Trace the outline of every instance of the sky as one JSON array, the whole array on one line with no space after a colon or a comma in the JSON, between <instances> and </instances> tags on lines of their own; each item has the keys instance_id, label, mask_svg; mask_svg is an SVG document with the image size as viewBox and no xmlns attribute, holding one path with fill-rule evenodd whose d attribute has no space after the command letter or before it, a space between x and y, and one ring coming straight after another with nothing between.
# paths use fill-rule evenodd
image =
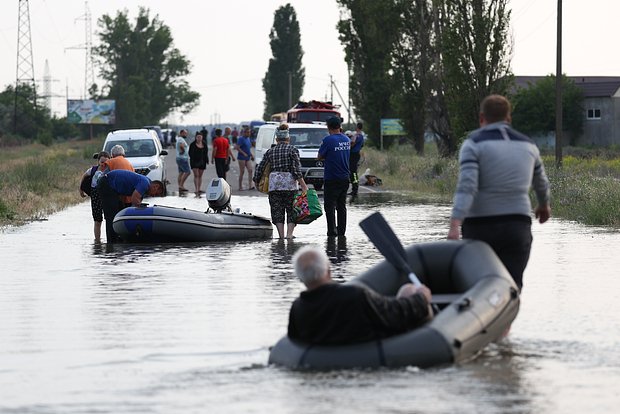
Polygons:
<instances>
[{"instance_id":1,"label":"sky","mask_svg":"<svg viewBox=\"0 0 620 414\"><path fill-rule=\"evenodd\" d=\"M105 14L114 16L118 10L127 9L133 21L140 6L147 7L171 28L174 44L192 63L192 72L187 79L193 89L201 94L200 105L188 115L172 114L167 120L173 124L209 124L214 121L235 123L262 118L264 97L261 80L265 74L271 54L269 36L275 10L288 2L281 0L92 0L87 3L92 17L93 43L98 44L98 18ZM84 49L75 49L85 44L85 2L80 0L29 0L34 70L40 94L46 59L49 65L52 82L52 110L59 116L66 116L66 99L84 98ZM563 0L563 72L571 76L620 76L620 56L615 49L617 18L620 13L620 0ZM297 13L300 27L306 77L303 99L329 99L332 93L336 103L341 103L336 90L330 90L330 74L347 105L347 69L336 26L341 14L336 0L290 0ZM516 75L545 75L556 71L556 22L557 0L509 0L509 7L512 11L511 32L513 43L512 71ZM0 52L3 59L0 68L0 85L2 89L16 81L18 0L1 0L0 5ZM101 85L101 78L95 80Z\"/></svg>"}]
</instances>

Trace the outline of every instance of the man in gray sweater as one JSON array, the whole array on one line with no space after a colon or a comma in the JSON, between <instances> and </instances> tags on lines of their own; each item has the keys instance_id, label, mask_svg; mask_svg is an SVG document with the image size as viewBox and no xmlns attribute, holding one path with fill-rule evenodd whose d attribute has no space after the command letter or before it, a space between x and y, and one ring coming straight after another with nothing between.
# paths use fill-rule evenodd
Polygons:
<instances>
[{"instance_id":1,"label":"man in gray sweater","mask_svg":"<svg viewBox=\"0 0 620 414\"><path fill-rule=\"evenodd\" d=\"M528 190L533 186L538 203L534 214L542 224L552 215L549 203L549 184L537 147L531 139L511 128L511 105L505 97L491 94L482 101L480 115L480 128L472 132L462 145L459 157L460 168L448 235L448 239L458 239L462 230L463 238L482 240L490 245L503 263L521 290L523 272L529 259L532 239L531 228L531 205Z\"/></svg>"}]
</instances>

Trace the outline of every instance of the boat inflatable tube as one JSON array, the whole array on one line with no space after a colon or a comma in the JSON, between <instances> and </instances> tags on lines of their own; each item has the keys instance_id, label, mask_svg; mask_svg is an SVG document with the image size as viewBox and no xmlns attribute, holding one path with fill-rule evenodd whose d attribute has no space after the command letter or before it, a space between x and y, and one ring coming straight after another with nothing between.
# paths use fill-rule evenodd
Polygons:
<instances>
[{"instance_id":1,"label":"boat inflatable tube","mask_svg":"<svg viewBox=\"0 0 620 414\"><path fill-rule=\"evenodd\" d=\"M272 347L268 363L280 365L293 369L312 369L317 370L415 366L424 368L445 364L457 363L474 357L488 344L501 338L517 315L520 303L518 289L507 270L489 246L482 241L460 240L417 244L405 248L409 265L423 283L431 289L434 297L448 297L454 299L442 308L431 321L416 329L399 335L371 342L342 346L317 346L293 341L285 336ZM402 285L409 282L406 275L399 273L388 261L383 261L347 283L361 284L382 294L394 296Z\"/></svg>"},{"instance_id":2,"label":"boat inflatable tube","mask_svg":"<svg viewBox=\"0 0 620 414\"><path fill-rule=\"evenodd\" d=\"M155 205L144 207L129 207L123 210L116 215L113 222L114 231L125 241L130 242L196 242L234 240L265 239L272 238L273 227L269 219L247 213L221 212L204 212L182 208Z\"/></svg>"}]
</instances>

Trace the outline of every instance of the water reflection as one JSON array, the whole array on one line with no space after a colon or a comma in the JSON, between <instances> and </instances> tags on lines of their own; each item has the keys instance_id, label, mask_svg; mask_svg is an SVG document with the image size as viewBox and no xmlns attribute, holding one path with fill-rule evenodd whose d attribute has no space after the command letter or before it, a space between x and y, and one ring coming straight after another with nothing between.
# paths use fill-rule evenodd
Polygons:
<instances>
[{"instance_id":1,"label":"water reflection","mask_svg":"<svg viewBox=\"0 0 620 414\"><path fill-rule=\"evenodd\" d=\"M270 258L271 265L270 269L274 269L272 273L276 276L286 274L291 272L291 260L296 251L304 245L301 243L297 243L293 240L282 240L278 239L277 241L271 243Z\"/></svg>"},{"instance_id":2,"label":"water reflection","mask_svg":"<svg viewBox=\"0 0 620 414\"><path fill-rule=\"evenodd\" d=\"M326 253L333 265L334 264L341 264L349 260L347 253L347 239L344 235L340 237L327 237L327 240L325 244Z\"/></svg>"},{"instance_id":3,"label":"water reflection","mask_svg":"<svg viewBox=\"0 0 620 414\"><path fill-rule=\"evenodd\" d=\"M266 366L268 348L285 333L291 303L305 287L293 276L291 260L298 248L314 243L327 251L335 279L347 281L383 259L356 223L372 212L381 210L404 244L445 239L450 206L410 204L391 194L363 195L349 207L347 238L326 239L324 217L307 226L298 226L295 240L266 240L250 242L138 245L93 243L90 207L87 202L41 221L0 233L0 292L0 412L238 412L303 413L326 412L459 412L512 413L615 412L620 401L615 385L620 378L620 317L620 280L617 276L620 256L609 253L620 243L618 231L603 230L552 220L543 226L533 224L534 241L520 313L507 340L486 349L477 359L459 365L425 370L411 368L395 370L302 373ZM269 215L265 197L243 197L244 210L261 215ZM204 210L204 199L167 197L166 205Z\"/></svg>"},{"instance_id":4,"label":"water reflection","mask_svg":"<svg viewBox=\"0 0 620 414\"><path fill-rule=\"evenodd\" d=\"M476 395L484 394L498 397L490 397L487 402L495 407L494 411L509 413L519 413L542 412L534 408L533 403L530 397L533 393L532 386L522 376L522 372L527 372L537 368L533 365L536 359L525 359L515 354L514 346L509 338L499 343L491 344L472 362L464 363L459 369L464 371L469 379L467 382L468 386L478 388L469 390Z\"/></svg>"}]
</instances>

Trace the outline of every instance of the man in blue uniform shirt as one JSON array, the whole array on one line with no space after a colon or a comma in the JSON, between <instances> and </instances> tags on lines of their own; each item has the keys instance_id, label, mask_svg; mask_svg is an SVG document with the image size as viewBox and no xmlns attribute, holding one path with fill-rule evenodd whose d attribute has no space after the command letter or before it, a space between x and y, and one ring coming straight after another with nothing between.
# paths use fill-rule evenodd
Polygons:
<instances>
[{"instance_id":1,"label":"man in blue uniform shirt","mask_svg":"<svg viewBox=\"0 0 620 414\"><path fill-rule=\"evenodd\" d=\"M318 152L318 160L324 160L324 203L325 215L327 222L327 235L331 237L334 236L344 236L346 231L347 212L346 207L346 197L349 185L349 179L350 139L341 133L341 123L342 121L340 117L331 117L326 122L329 133L323 140ZM336 222L336 210L337 212L337 225Z\"/></svg>"},{"instance_id":2,"label":"man in blue uniform shirt","mask_svg":"<svg viewBox=\"0 0 620 414\"><path fill-rule=\"evenodd\" d=\"M120 196L131 196L131 202L134 207L140 206L144 195L155 196L164 196L164 186L162 182L157 180L152 181L148 178L140 174L131 171L123 170L112 170L102 176L98 181L97 189L102 201L102 205L106 223L106 242L113 243L119 238L113 228L113 221L116 214L124 208Z\"/></svg>"}]
</instances>

